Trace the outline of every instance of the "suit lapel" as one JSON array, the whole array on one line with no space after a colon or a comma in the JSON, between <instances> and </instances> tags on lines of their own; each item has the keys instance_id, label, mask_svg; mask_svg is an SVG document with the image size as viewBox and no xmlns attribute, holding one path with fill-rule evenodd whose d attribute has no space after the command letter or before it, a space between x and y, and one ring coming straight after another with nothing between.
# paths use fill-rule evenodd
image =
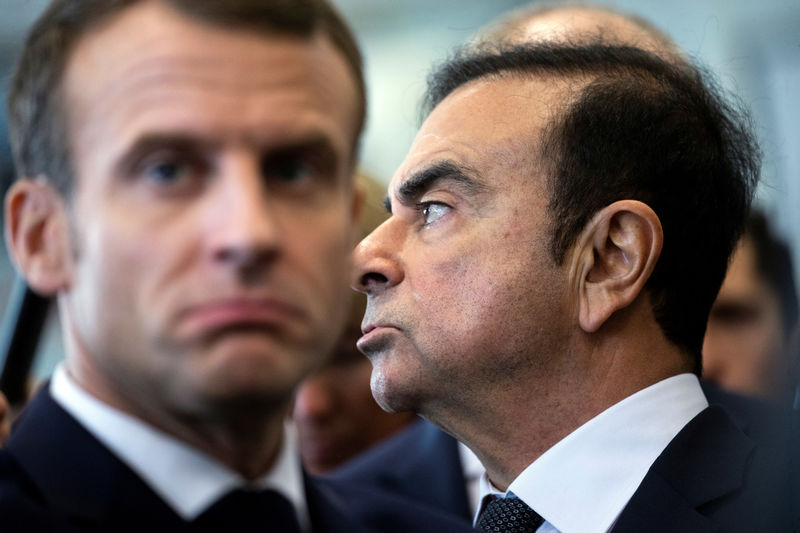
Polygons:
<instances>
[{"instance_id":1,"label":"suit lapel","mask_svg":"<svg viewBox=\"0 0 800 533\"><path fill-rule=\"evenodd\" d=\"M743 485L747 461L754 448L754 443L739 430L727 414L720 407L712 406L699 413L670 443L653 465L621 515L613 529L614 533L647 531L652 533L678 531L690 533L716 532L718 527L698 509L702 506L740 489Z\"/></svg>"},{"instance_id":2,"label":"suit lapel","mask_svg":"<svg viewBox=\"0 0 800 533\"><path fill-rule=\"evenodd\" d=\"M38 490L47 507L87 529L113 529L118 531L133 530L139 525L158 523L178 528L185 523L131 471L54 401L45 387L28 406L16 425L7 445L8 451L19 463Z\"/></svg>"},{"instance_id":3,"label":"suit lapel","mask_svg":"<svg viewBox=\"0 0 800 533\"><path fill-rule=\"evenodd\" d=\"M419 448L414 455L418 460L405 471L405 479L401 478L398 482L406 486L423 488L431 496L424 499L426 503L436 508L465 517L471 521L472 517L464 480L464 474L457 441L428 422L422 422L420 433Z\"/></svg>"},{"instance_id":4,"label":"suit lapel","mask_svg":"<svg viewBox=\"0 0 800 533\"><path fill-rule=\"evenodd\" d=\"M319 480L304 475L304 481L308 508L314 533L367 533L366 529L352 520L348 515L347 508L345 502L336 492Z\"/></svg>"}]
</instances>

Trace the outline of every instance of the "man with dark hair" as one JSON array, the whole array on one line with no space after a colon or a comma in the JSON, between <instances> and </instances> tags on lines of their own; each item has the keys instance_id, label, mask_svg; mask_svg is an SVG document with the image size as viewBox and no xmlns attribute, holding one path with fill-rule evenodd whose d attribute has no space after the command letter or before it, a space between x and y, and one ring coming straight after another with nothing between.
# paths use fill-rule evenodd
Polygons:
<instances>
[{"instance_id":1,"label":"man with dark hair","mask_svg":"<svg viewBox=\"0 0 800 533\"><path fill-rule=\"evenodd\" d=\"M529 531L706 531L790 531L790 495L782 447L750 440L720 407L709 407L698 381L701 348L707 315L725 272L728 257L739 236L757 181L759 155L744 115L724 101L693 72L635 48L597 44L571 46L550 44L468 51L441 66L429 80L428 115L405 160L390 183L387 204L392 216L357 247L355 287L368 295L360 348L373 361L372 392L387 411L415 410L472 448L486 468L477 525L489 531L508 531L511 515Z\"/></svg>"},{"instance_id":2,"label":"man with dark hair","mask_svg":"<svg viewBox=\"0 0 800 533\"><path fill-rule=\"evenodd\" d=\"M6 239L15 264L35 291L57 297L65 340L66 362L22 414L0 455L0 513L3 531L365 531L370 528L397 532L459 530L450 520L366 490L311 479L304 475L285 418L298 384L317 367L339 336L346 312L346 280L360 202L351 180L365 106L360 60L353 38L335 12L323 0L56 0L32 28L10 92L11 137L19 176L6 197Z\"/></svg>"},{"instance_id":3,"label":"man with dark hair","mask_svg":"<svg viewBox=\"0 0 800 533\"><path fill-rule=\"evenodd\" d=\"M748 218L745 232L734 253L725 279L711 311L703 347L703 376L726 389L750 396L761 397L786 406L793 404L797 382L797 363L791 353L791 337L797 325L798 305L790 250L771 230L765 216L760 212L752 212Z\"/></svg>"}]
</instances>

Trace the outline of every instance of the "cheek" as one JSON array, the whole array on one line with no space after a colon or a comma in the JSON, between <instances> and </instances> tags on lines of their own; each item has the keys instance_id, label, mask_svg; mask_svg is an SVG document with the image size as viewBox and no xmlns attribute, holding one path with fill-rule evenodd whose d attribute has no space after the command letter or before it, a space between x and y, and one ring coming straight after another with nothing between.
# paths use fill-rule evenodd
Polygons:
<instances>
[{"instance_id":1,"label":"cheek","mask_svg":"<svg viewBox=\"0 0 800 533\"><path fill-rule=\"evenodd\" d=\"M181 280L187 275L187 269L198 268L200 258L191 255L192 232L177 219L168 227L153 228L144 221L131 214L117 214L86 227L78 254L78 268L81 283L94 292L97 303L105 302L97 311L103 314L103 320L115 319L120 323L113 327L123 329L135 329L138 323L152 323L153 327L165 321L165 313L169 311L169 303L185 284Z\"/></svg>"},{"instance_id":2,"label":"cheek","mask_svg":"<svg viewBox=\"0 0 800 533\"><path fill-rule=\"evenodd\" d=\"M442 261L429 260L417 280L412 281L413 306L424 315L425 325L436 330L434 334L439 337L449 331L457 331L460 339L480 334L516 307L528 275L520 272L520 263L505 263L495 260L495 255L460 252L451 259Z\"/></svg>"}]
</instances>

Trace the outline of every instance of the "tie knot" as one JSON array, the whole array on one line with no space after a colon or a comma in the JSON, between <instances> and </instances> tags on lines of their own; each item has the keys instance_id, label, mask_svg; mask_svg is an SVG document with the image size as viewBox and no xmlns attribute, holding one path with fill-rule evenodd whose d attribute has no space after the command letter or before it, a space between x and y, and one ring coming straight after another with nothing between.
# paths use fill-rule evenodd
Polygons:
<instances>
[{"instance_id":1,"label":"tie knot","mask_svg":"<svg viewBox=\"0 0 800 533\"><path fill-rule=\"evenodd\" d=\"M499 533L534 533L545 520L517 497L507 497L492 500L485 507L478 520L477 527L486 532Z\"/></svg>"},{"instance_id":2,"label":"tie knot","mask_svg":"<svg viewBox=\"0 0 800 533\"><path fill-rule=\"evenodd\" d=\"M260 490L248 490L239 488L228 493L215 503L198 518L196 523L204 531L219 531L243 533L248 532L295 532L299 533L300 529L295 510L289 500L278 492L270 489Z\"/></svg>"}]
</instances>

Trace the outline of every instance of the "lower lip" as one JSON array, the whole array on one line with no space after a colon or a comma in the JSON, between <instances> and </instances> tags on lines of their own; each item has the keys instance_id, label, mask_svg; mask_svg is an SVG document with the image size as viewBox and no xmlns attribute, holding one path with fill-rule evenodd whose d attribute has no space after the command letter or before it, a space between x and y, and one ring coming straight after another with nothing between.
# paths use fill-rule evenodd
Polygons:
<instances>
[{"instance_id":1,"label":"lower lip","mask_svg":"<svg viewBox=\"0 0 800 533\"><path fill-rule=\"evenodd\" d=\"M373 329L366 333L358 340L356 344L359 350L363 353L368 353L372 350L370 348L376 344L381 343L381 337L397 331L397 328L386 326L381 326Z\"/></svg>"}]
</instances>

